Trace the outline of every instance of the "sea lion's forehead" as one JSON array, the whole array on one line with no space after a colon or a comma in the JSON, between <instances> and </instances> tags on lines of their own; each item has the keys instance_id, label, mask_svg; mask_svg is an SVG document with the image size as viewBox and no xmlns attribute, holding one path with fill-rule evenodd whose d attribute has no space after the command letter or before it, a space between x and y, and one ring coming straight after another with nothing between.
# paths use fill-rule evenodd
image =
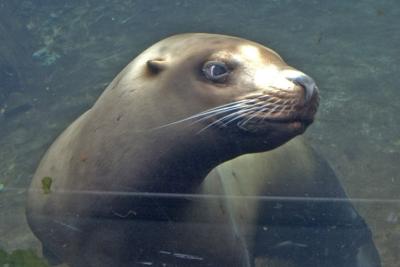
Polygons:
<instances>
[{"instance_id":1,"label":"sea lion's forehead","mask_svg":"<svg viewBox=\"0 0 400 267\"><path fill-rule=\"evenodd\" d=\"M263 46L259 45L255 45L250 43L251 44L238 44L234 46L227 47L226 49L221 49L214 53L213 53L212 57L223 58L230 58L236 61L240 62L247 61L255 63L264 63L267 61L283 61L281 57L273 50Z\"/></svg>"},{"instance_id":2,"label":"sea lion's forehead","mask_svg":"<svg viewBox=\"0 0 400 267\"><path fill-rule=\"evenodd\" d=\"M210 52L210 56L225 58L229 56L242 60L257 62L264 62L269 59L273 61L283 61L279 54L274 51L273 50L258 43L235 37L222 35L206 34L185 34L181 35L177 35L163 40L158 44L158 50L160 54L169 54L175 57L179 57L188 53L191 55L196 54L203 54L199 51L206 52L206 51Z\"/></svg>"},{"instance_id":3,"label":"sea lion's forehead","mask_svg":"<svg viewBox=\"0 0 400 267\"><path fill-rule=\"evenodd\" d=\"M266 53L271 54L281 60L283 60L282 59L278 53L267 47L259 45L258 46L250 44L244 44L238 46L238 49L242 55L244 55L247 59L254 60L265 58L266 54Z\"/></svg>"}]
</instances>

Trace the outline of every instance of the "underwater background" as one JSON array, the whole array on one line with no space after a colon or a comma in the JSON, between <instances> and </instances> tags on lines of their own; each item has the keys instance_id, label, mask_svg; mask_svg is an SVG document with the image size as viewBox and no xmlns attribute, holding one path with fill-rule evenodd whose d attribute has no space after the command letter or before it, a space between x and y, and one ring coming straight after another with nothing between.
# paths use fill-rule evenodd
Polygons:
<instances>
[{"instance_id":1,"label":"underwater background","mask_svg":"<svg viewBox=\"0 0 400 267\"><path fill-rule=\"evenodd\" d=\"M116 74L139 53L155 42L173 34L188 32L205 32L235 35L261 43L275 50L291 65L309 74L316 80L321 92L321 102L317 120L305 134L312 145L329 161L355 205L370 226L384 266L395 267L400 261L400 96L400 2L396 0L375 1L371 0L357 1L340 0L332 1L315 0L303 1L292 0L250 1L176 1L72 0L56 1L52 0L14 1L0 0L0 260L22 250L39 251L39 243L27 226L24 213L25 193L40 158L51 143L73 120L90 107ZM33 259L30 266L44 266L40 259Z\"/></svg>"}]
</instances>

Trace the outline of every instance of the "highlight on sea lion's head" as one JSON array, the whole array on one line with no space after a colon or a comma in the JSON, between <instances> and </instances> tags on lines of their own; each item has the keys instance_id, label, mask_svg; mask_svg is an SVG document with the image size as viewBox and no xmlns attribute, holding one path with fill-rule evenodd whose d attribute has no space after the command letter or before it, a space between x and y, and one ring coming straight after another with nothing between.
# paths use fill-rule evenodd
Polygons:
<instances>
[{"instance_id":1,"label":"highlight on sea lion's head","mask_svg":"<svg viewBox=\"0 0 400 267\"><path fill-rule=\"evenodd\" d=\"M286 64L284 60L274 51L257 43L235 37L221 35L201 34L185 34L169 37L157 43L148 49L138 57L132 69L137 73L139 68L143 68L142 74L149 80L162 85L163 102L155 108L154 112L164 113L163 103L171 106L165 108L174 109L179 104L173 121L170 112L162 125L155 125L156 128L187 126L198 134L202 134L219 132L227 136L238 138L242 146L246 146L247 141L260 150L266 150L280 145L297 135L302 134L313 121L318 107L319 99L318 89L313 79L304 73ZM179 99L179 102L171 99Z\"/></svg>"}]
</instances>

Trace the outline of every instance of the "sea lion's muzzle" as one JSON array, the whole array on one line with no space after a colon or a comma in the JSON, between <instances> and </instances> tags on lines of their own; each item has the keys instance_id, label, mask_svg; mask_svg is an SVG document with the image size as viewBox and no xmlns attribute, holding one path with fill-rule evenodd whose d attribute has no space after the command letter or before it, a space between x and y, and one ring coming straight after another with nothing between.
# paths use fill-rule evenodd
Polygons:
<instances>
[{"instance_id":1,"label":"sea lion's muzzle","mask_svg":"<svg viewBox=\"0 0 400 267\"><path fill-rule=\"evenodd\" d=\"M297 70L289 69L282 71L282 75L288 80L292 82L296 85L301 87L303 90L303 102L300 107L297 111L296 120L302 121L304 124L308 125L312 123L313 121L319 105L319 90L313 78L302 72Z\"/></svg>"},{"instance_id":2,"label":"sea lion's muzzle","mask_svg":"<svg viewBox=\"0 0 400 267\"><path fill-rule=\"evenodd\" d=\"M237 121L236 125L243 130L258 133L262 133L274 131L284 132L291 131L294 133L302 133L313 121L319 105L319 93L315 81L309 76L293 68L287 66L281 69L263 68L257 70L255 76L255 80L259 90L254 93L248 94L242 98L247 102L241 103L242 109L237 117Z\"/></svg>"}]
</instances>

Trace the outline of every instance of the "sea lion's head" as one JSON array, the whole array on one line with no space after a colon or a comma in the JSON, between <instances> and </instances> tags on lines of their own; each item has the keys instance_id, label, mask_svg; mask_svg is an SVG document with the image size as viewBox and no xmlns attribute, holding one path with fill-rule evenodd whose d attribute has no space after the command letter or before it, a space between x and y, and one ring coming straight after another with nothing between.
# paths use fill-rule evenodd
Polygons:
<instances>
[{"instance_id":1,"label":"sea lion's head","mask_svg":"<svg viewBox=\"0 0 400 267\"><path fill-rule=\"evenodd\" d=\"M158 98L153 115L158 112L157 120L159 128L184 126L198 135L206 134L221 135L234 141L245 152L265 151L277 147L297 135L302 134L313 121L318 105L319 99L317 86L312 78L290 66L274 51L257 43L235 37L211 34L184 34L170 37L159 42L149 48L136 59L133 68L135 73L140 72L148 84L155 84L146 86L147 94L154 88L152 98Z\"/></svg>"}]
</instances>

